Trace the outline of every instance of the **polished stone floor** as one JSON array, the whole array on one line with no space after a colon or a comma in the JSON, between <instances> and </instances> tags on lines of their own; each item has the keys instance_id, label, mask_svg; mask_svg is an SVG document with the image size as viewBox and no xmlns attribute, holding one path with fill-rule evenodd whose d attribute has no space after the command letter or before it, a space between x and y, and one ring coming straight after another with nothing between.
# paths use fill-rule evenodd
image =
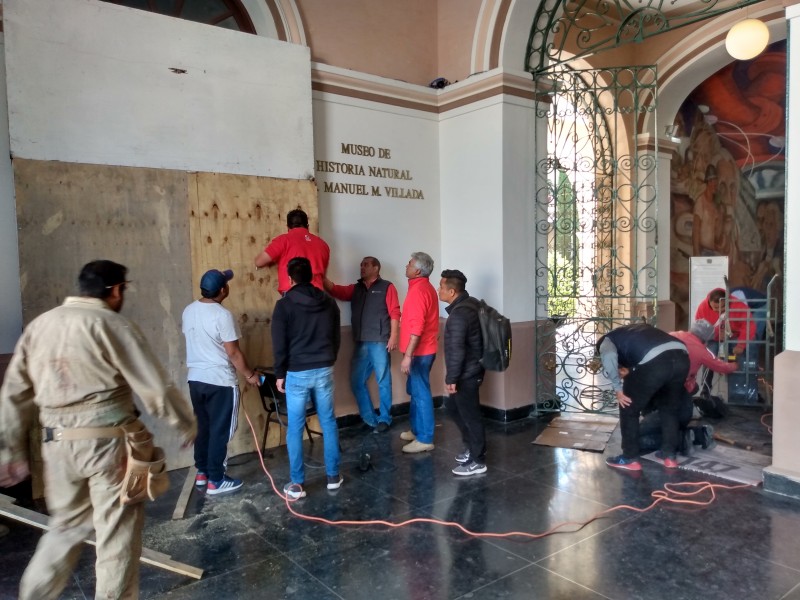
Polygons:
<instances>
[{"instance_id":1,"label":"polished stone floor","mask_svg":"<svg viewBox=\"0 0 800 600\"><path fill-rule=\"evenodd\" d=\"M233 458L230 473L246 481L244 489L226 496L209 497L193 492L184 520L170 520L187 470L173 471L173 490L148 508L144 545L206 570L200 582L145 565L140 576L142 598L206 599L374 599L387 600L532 598L595 599L800 599L800 502L754 489L718 490L716 502L707 507L662 505L643 513L620 509L575 531L529 540L509 538L477 539L442 525L415 524L395 529L379 526L330 526L293 517L272 490L255 454ZM390 431L376 436L351 427L341 432L344 484L336 493L325 490L321 442L307 447L307 497L291 505L300 512L333 520L385 519L396 523L416 516L456 522L476 532L542 532L563 521L583 521L614 505L648 506L652 492L669 483L702 480L697 474L665 471L660 465L645 460L640 475L612 470L604 465L603 457L618 451L618 431L605 454L542 447L531 443L546 423L530 419L510 424L488 423L488 474L460 479L450 473L461 444L456 430L441 410L437 411L436 450L425 455L403 456L399 436L408 420L399 417ZM40 534L26 526L6 521L12 532L0 540L0 598L14 598L21 573ZM88 547L64 598L93 598L93 551ZM287 480L286 448L279 448L266 463L280 487ZM372 468L363 473L357 468L362 452L371 454Z\"/></svg>"}]
</instances>

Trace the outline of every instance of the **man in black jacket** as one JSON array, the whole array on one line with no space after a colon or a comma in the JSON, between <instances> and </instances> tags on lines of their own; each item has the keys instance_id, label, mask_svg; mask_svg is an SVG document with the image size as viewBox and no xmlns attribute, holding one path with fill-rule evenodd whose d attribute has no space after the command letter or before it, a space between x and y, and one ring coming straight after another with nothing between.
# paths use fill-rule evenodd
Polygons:
<instances>
[{"instance_id":1,"label":"man in black jacket","mask_svg":"<svg viewBox=\"0 0 800 600\"><path fill-rule=\"evenodd\" d=\"M641 471L639 440L639 417L645 409L657 409L661 415L662 448L658 455L666 468L677 468L676 454L679 442L679 417L684 396L684 386L690 367L689 353L683 342L667 333L645 323L636 323L619 327L602 336L597 344L604 373L611 383L619 406L622 454L605 459L609 467L635 471Z\"/></svg>"},{"instance_id":2,"label":"man in black jacket","mask_svg":"<svg viewBox=\"0 0 800 600\"><path fill-rule=\"evenodd\" d=\"M271 329L277 390L286 393L288 414L287 439L291 481L284 486L284 493L292 499L305 497L302 435L306 418L306 405L312 391L319 421L323 434L325 463L327 476L327 490L339 489L343 481L339 471L339 454L338 431L333 408L334 398L333 366L340 346L340 318L338 306L331 297L311 284L312 272L310 261L302 256L289 260L287 268L292 285L284 297L277 302L273 313Z\"/></svg>"},{"instance_id":3,"label":"man in black jacket","mask_svg":"<svg viewBox=\"0 0 800 600\"><path fill-rule=\"evenodd\" d=\"M459 270L443 270L438 290L439 299L447 304L448 319L445 327L444 344L446 371L445 383L449 398L447 402L448 411L461 432L464 450L454 458L460 464L451 471L456 475L467 476L486 473L485 456L485 432L480 409L479 390L484 374L484 369L480 363L483 352L483 343L477 302L465 289L467 277Z\"/></svg>"}]
</instances>

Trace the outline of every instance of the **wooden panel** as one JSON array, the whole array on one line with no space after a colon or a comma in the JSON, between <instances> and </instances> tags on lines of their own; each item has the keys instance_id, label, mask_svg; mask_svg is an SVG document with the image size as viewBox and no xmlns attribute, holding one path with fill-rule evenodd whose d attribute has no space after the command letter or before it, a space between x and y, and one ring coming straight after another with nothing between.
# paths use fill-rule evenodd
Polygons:
<instances>
[{"instance_id":1,"label":"wooden panel","mask_svg":"<svg viewBox=\"0 0 800 600\"><path fill-rule=\"evenodd\" d=\"M300 207L308 213L312 231L316 230L318 219L317 189L313 181L284 180L261 177L208 173L192 174L189 189L193 295L199 298L199 279L205 271L212 268L233 270L235 275L230 284L230 295L224 304L237 317L242 333L241 346L251 366L272 364L270 329L272 310L278 298L276 267L255 270L253 260L271 239L286 232L286 213ZM265 415L256 391L248 387L243 394L243 403L254 422L259 439L263 431ZM229 448L230 455L253 451L254 444L250 430L242 415L239 428ZM272 427L267 446L279 445L279 427Z\"/></svg>"},{"instance_id":2,"label":"wooden panel","mask_svg":"<svg viewBox=\"0 0 800 600\"><path fill-rule=\"evenodd\" d=\"M191 300L191 265L189 247L186 172L15 159L13 163L16 192L23 316L25 324L43 312L61 304L66 296L75 293L78 272L85 263L97 259L108 259L126 265L133 283L127 292L123 313L139 325L172 379L181 385L186 393L185 346L180 327L181 311ZM177 435L145 415L145 421L167 453L170 469L192 463L192 450L180 450Z\"/></svg>"},{"instance_id":3,"label":"wooden panel","mask_svg":"<svg viewBox=\"0 0 800 600\"><path fill-rule=\"evenodd\" d=\"M185 344L180 325L181 312L199 293L199 277L209 268L232 268L236 275L231 284L231 294L224 304L237 316L242 332L242 347L251 365L271 365L272 359L269 325L273 307L278 298L275 267L254 271L253 260L270 239L286 231L286 212L301 206L308 214L314 231L318 221L317 191L314 182L245 176L15 159L14 166L19 234L23 315L25 323L60 303L75 290L76 277L83 264L102 257L127 265L132 283L123 312L141 327L169 374L189 398L186 382ZM170 469L193 464L192 449L180 449L178 437L145 415L144 419L166 452ZM265 416L256 392L248 388L244 395L245 405L253 418L260 438ZM230 447L231 456L254 449L251 434L244 419ZM271 429L269 446L280 443L277 426Z\"/></svg>"}]
</instances>

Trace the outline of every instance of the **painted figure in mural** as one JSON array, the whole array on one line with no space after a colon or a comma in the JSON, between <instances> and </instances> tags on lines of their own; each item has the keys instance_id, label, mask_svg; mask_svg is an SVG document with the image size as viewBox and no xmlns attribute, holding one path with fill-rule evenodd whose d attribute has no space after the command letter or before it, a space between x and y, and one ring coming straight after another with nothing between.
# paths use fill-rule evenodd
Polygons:
<instances>
[{"instance_id":1,"label":"painted figure in mural","mask_svg":"<svg viewBox=\"0 0 800 600\"><path fill-rule=\"evenodd\" d=\"M721 228L723 218L717 199L718 179L716 167L710 164L706 168L704 179L705 187L702 192L695 200L693 211L692 238L693 256L711 256L718 255L718 244L720 240Z\"/></svg>"},{"instance_id":2,"label":"painted figure in mural","mask_svg":"<svg viewBox=\"0 0 800 600\"><path fill-rule=\"evenodd\" d=\"M782 273L783 235L783 212L778 202L774 201L765 201L758 204L756 211L756 220L762 247L762 252L758 263L750 280L750 287L760 290L766 290L767 285L774 275Z\"/></svg>"},{"instance_id":3,"label":"painted figure in mural","mask_svg":"<svg viewBox=\"0 0 800 600\"><path fill-rule=\"evenodd\" d=\"M330 256L330 250L328 244L321 238L310 233L308 229L309 223L307 214L302 209L296 209L289 212L286 219L288 232L278 236L270 242L267 246L254 260L256 269L277 263L278 279L278 291L282 296L290 289L291 283L287 269L289 261L293 258L298 257L308 258L312 266L313 278L311 284L323 290L323 279L327 270Z\"/></svg>"},{"instance_id":4,"label":"painted figure in mural","mask_svg":"<svg viewBox=\"0 0 800 600\"><path fill-rule=\"evenodd\" d=\"M380 278L381 263L376 257L368 256L362 259L360 266L360 278L356 283L345 286L336 285L325 277L324 282L325 290L338 300L351 302L351 323L355 346L351 366L351 386L364 425L370 428L376 433L385 433L392 423L391 415L392 397L391 352L398 348L400 309L397 291L393 283ZM377 419L367 383L374 371L379 394L379 413Z\"/></svg>"}]
</instances>

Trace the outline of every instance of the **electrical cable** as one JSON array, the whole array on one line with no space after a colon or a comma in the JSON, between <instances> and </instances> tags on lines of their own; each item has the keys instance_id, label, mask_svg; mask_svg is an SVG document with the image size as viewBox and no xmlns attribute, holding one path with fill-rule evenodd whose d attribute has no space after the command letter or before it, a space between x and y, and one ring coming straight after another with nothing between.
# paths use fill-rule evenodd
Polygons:
<instances>
[{"instance_id":1,"label":"electrical cable","mask_svg":"<svg viewBox=\"0 0 800 600\"><path fill-rule=\"evenodd\" d=\"M662 503L695 506L709 506L716 498L716 490L733 490L754 487L749 484L728 485L705 482L690 482L666 483L663 489L653 491L650 495L654 499L648 506L641 508L625 504L614 506L596 513L583 521L566 521L555 525L546 531L537 534L520 531L511 531L498 533L471 531L459 523L431 518L418 517L395 523L383 520L331 520L298 512L291 505L299 499L293 499L278 490L271 474L267 468L262 455L257 453L263 470L267 476L276 495L284 500L290 513L301 519L333 526L359 526L378 525L393 529L419 523L424 523L457 529L470 537L479 538L508 538L539 539L557 533L575 533L590 523L614 512L625 509L638 513L646 513ZM245 408L245 416L257 445L258 439L250 417ZM692 499L707 491L708 497L704 499ZM560 531L568 525L576 528L566 531ZM680 488L685 487L689 489L683 492Z\"/></svg>"}]
</instances>

